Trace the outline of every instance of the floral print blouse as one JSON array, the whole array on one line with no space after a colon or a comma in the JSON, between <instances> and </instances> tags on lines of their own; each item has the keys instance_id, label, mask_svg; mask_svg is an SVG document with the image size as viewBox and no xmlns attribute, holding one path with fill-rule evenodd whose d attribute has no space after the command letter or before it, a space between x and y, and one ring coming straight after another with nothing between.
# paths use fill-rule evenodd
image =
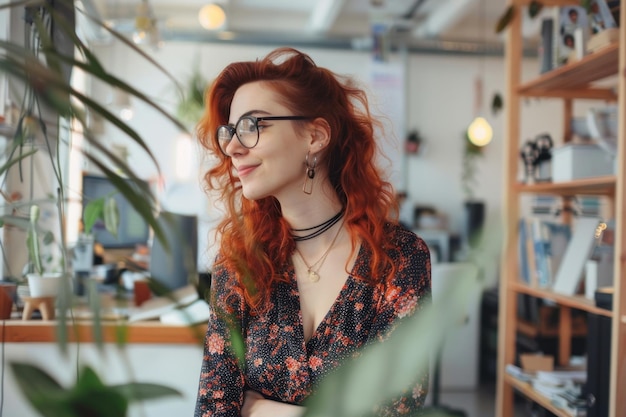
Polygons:
<instances>
[{"instance_id":1,"label":"floral print blouse","mask_svg":"<svg viewBox=\"0 0 626 417\"><path fill-rule=\"evenodd\" d=\"M215 292L213 312L235 310L236 326L240 326L245 348L245 365L240 367L231 347L230 326L217 315L213 314L207 330L195 413L195 417L218 416L240 416L245 390L253 389L269 399L292 404L300 404L315 391L316 384L346 358L357 356L360 349L371 342L384 339L389 334L397 320L410 315L430 302L431 292L429 251L425 243L413 233L398 226L388 226L388 252L398 268L394 278L374 285L360 280L354 276L368 276L371 252L362 244L352 271L334 303L308 342L304 338L298 289L293 265L289 262L281 271L288 280L277 285L271 296L271 307L265 315L250 316L243 298L233 297L230 288L238 285L234 274L224 268L216 269L213 274L211 291ZM404 395L378 407L376 414L382 416L412 415L423 406L427 394L428 378L427 374L416 376L415 386L408 387Z\"/></svg>"}]
</instances>

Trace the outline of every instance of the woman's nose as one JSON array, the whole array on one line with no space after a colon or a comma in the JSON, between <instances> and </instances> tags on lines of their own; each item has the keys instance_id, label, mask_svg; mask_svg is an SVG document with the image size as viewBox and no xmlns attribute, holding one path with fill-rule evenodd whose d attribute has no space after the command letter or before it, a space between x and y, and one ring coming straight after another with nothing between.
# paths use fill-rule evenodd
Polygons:
<instances>
[{"instance_id":1,"label":"woman's nose","mask_svg":"<svg viewBox=\"0 0 626 417\"><path fill-rule=\"evenodd\" d=\"M235 133L232 138L227 145L225 150L227 155L231 156L244 153L247 149L241 143L239 139Z\"/></svg>"}]
</instances>

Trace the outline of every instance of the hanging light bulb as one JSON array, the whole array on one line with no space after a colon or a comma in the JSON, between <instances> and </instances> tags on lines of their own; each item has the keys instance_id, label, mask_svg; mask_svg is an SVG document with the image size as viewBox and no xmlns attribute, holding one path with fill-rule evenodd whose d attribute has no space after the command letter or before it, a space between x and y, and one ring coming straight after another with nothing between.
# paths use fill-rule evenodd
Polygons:
<instances>
[{"instance_id":1,"label":"hanging light bulb","mask_svg":"<svg viewBox=\"0 0 626 417\"><path fill-rule=\"evenodd\" d=\"M493 129L485 117L481 116L483 92L483 76L485 72L484 61L484 51L483 55L480 59L480 66L479 75L476 77L474 86L475 88L475 118L470 124L467 130L467 135L470 142L477 147L483 147L490 143L493 137ZM485 0L481 0L481 6L479 19L480 27L483 32L483 44L485 44L484 29L484 21L486 12L485 7Z\"/></svg>"},{"instance_id":2,"label":"hanging light bulb","mask_svg":"<svg viewBox=\"0 0 626 417\"><path fill-rule=\"evenodd\" d=\"M204 29L209 30L215 30L221 28L224 24L226 20L226 15L224 10L219 4L211 3L206 5L201 8L198 14L198 18L201 25Z\"/></svg>"},{"instance_id":3,"label":"hanging light bulb","mask_svg":"<svg viewBox=\"0 0 626 417\"><path fill-rule=\"evenodd\" d=\"M468 136L471 143L477 146L481 147L486 145L491 142L493 136L493 132L492 128L489 123L484 117L478 116L471 123L468 128Z\"/></svg>"},{"instance_id":4,"label":"hanging light bulb","mask_svg":"<svg viewBox=\"0 0 626 417\"><path fill-rule=\"evenodd\" d=\"M476 116L469 126L467 132L470 142L476 146L481 147L490 143L493 137L493 129L487 120L479 114L482 106L482 92L483 88L482 83L482 79L479 75L476 80L475 85L475 108Z\"/></svg>"}]
</instances>

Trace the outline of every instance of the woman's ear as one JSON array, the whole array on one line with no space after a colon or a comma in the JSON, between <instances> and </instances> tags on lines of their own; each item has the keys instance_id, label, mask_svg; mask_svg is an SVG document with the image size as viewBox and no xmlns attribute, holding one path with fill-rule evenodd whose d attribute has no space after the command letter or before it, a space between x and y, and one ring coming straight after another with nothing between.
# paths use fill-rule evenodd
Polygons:
<instances>
[{"instance_id":1,"label":"woman's ear","mask_svg":"<svg viewBox=\"0 0 626 417\"><path fill-rule=\"evenodd\" d=\"M312 127L310 133L310 140L309 144L311 153L315 153L320 151L324 149L329 143L331 135L331 131L330 126L326 120L322 118L317 118L311 123Z\"/></svg>"}]
</instances>

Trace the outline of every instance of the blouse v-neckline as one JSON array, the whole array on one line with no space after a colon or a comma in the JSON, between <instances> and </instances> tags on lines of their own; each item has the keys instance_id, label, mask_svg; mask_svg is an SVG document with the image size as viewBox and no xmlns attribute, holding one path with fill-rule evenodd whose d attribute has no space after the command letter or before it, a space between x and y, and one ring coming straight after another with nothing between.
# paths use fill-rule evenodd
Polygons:
<instances>
[{"instance_id":1,"label":"blouse v-neckline","mask_svg":"<svg viewBox=\"0 0 626 417\"><path fill-rule=\"evenodd\" d=\"M307 353L310 351L314 343L319 340L325 327L327 322L332 318L332 314L336 313L337 307L341 301L345 299L346 293L353 285L355 272L361 267L360 265L363 254L363 245L361 244L358 249L356 258L346 279L335 299L321 321L313 331L310 338L307 341L304 335L304 324L300 296L300 292L297 281L297 276L295 271L295 267L292 261L289 262L289 271L290 285L295 302L298 307L298 316L299 330L303 341L303 345Z\"/></svg>"}]
</instances>

